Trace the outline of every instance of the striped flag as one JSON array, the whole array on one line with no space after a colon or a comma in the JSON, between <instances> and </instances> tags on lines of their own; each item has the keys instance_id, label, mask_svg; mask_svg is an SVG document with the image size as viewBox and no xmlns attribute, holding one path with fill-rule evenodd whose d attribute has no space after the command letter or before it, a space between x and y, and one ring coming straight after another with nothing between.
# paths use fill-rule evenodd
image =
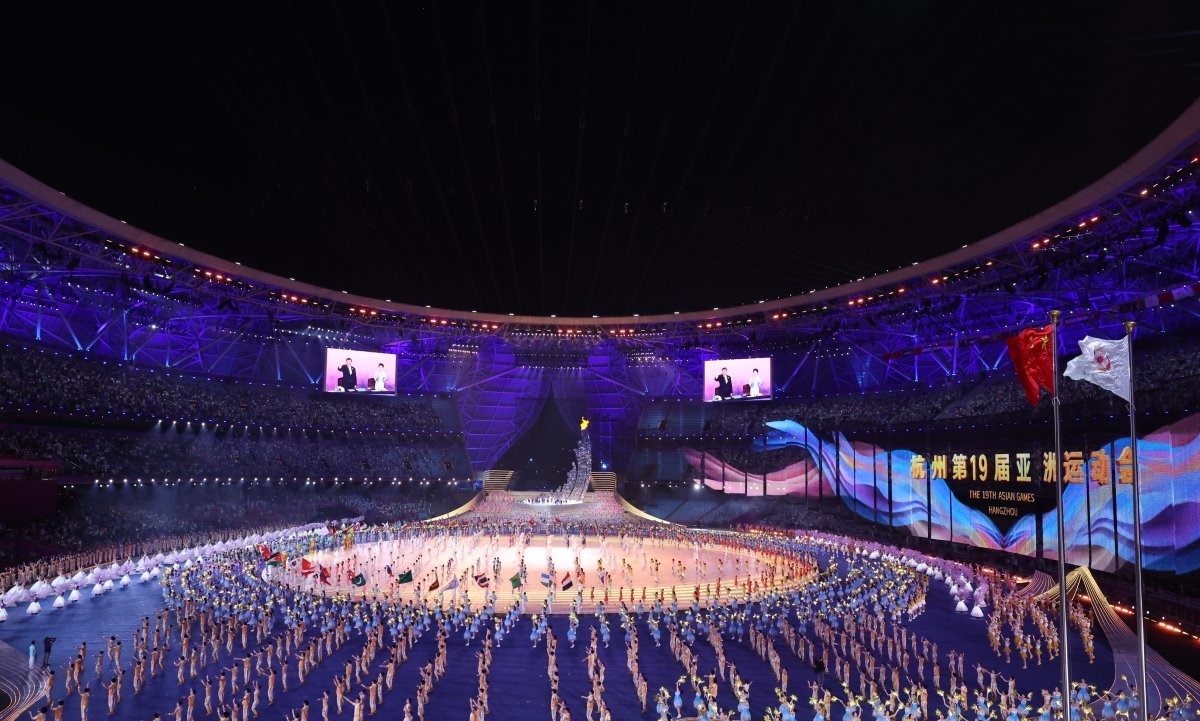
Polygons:
<instances>
[{"instance_id":1,"label":"striped flag","mask_svg":"<svg viewBox=\"0 0 1200 721\"><path fill-rule=\"evenodd\" d=\"M564 575L564 576L560 584L562 590L566 590L570 589L573 585L569 572Z\"/></svg>"},{"instance_id":2,"label":"striped flag","mask_svg":"<svg viewBox=\"0 0 1200 721\"><path fill-rule=\"evenodd\" d=\"M543 572L541 575L541 582L543 586L549 587L553 587L554 584L553 577L549 572Z\"/></svg>"}]
</instances>

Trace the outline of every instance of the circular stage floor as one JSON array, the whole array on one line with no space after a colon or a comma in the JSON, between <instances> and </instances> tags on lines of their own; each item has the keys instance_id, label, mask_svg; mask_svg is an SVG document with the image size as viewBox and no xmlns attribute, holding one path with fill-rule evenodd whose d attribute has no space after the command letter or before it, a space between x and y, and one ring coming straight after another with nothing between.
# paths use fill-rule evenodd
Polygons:
<instances>
[{"instance_id":1,"label":"circular stage floor","mask_svg":"<svg viewBox=\"0 0 1200 721\"><path fill-rule=\"evenodd\" d=\"M421 600L455 604L468 603L476 610L484 605L486 595L494 591L502 608L522 593L528 594L527 613L540 613L553 588L552 612L569 612L574 599L580 611L592 612L607 597L606 607L613 610L624 600L632 609L643 597L650 604L660 593L667 602L677 599L680 607L691 607L699 599L701 604L717 597L746 596L750 582L756 591L789 583L801 577L809 570L790 558L733 545L704 545L670 540L603 538L597 536L526 534L521 537L478 535L463 537L418 538L358 544L350 548L318 551L305 555L308 562L330 569L330 584L322 585L315 575L304 578L296 570L282 571L272 580L356 598L386 597L400 601ZM518 588L512 581L524 562L524 582ZM411 569L412 583L397 583L397 577ZM364 586L352 584L353 577L363 575Z\"/></svg>"}]
</instances>

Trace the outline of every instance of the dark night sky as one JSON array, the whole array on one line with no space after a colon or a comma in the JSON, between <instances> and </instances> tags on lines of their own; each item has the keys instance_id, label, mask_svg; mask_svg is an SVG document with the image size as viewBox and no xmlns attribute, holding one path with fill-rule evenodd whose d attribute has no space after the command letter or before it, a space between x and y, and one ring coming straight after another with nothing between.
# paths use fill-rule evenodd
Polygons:
<instances>
[{"instance_id":1,"label":"dark night sky","mask_svg":"<svg viewBox=\"0 0 1200 721\"><path fill-rule=\"evenodd\" d=\"M824 3L480 3L458 4L162 3L126 12L110 5L83 11L54 7L9 26L5 39L6 83L0 98L0 157L103 212L173 240L298 280L419 305L537 314L605 315L703 309L795 294L895 268L980 239L1056 202L1099 178L1148 142L1200 94L1200 17L1193 4L828 2Z\"/></svg>"}]
</instances>

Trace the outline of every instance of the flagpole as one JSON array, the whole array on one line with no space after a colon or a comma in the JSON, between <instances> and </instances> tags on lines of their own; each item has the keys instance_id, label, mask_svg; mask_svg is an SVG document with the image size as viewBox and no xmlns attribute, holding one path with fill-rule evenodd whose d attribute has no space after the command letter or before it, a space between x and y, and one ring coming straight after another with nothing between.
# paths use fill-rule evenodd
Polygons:
<instances>
[{"instance_id":1,"label":"flagpole","mask_svg":"<svg viewBox=\"0 0 1200 721\"><path fill-rule=\"evenodd\" d=\"M1054 477L1058 493L1056 509L1058 556L1058 580L1060 595L1059 639L1060 643L1062 711L1063 719L1071 719L1070 710L1073 697L1070 680L1069 647L1069 616L1066 581L1066 555L1064 503L1065 490L1061 470L1062 447L1058 371L1058 331L1061 314L1061 310L1051 310L1049 314L1052 322L1052 402L1054 433Z\"/></svg>"},{"instance_id":2,"label":"flagpole","mask_svg":"<svg viewBox=\"0 0 1200 721\"><path fill-rule=\"evenodd\" d=\"M1136 428L1136 409L1134 399L1133 364L1133 332L1136 325L1136 321L1125 321L1124 325L1127 333L1127 367L1129 375L1128 398L1130 429L1130 446L1132 459L1131 488L1133 499L1135 599L1136 623L1136 631L1138 639L1138 682L1139 702L1138 707L1139 721L1148 721L1147 696L1147 673L1145 623L1141 529L1141 510L1138 466L1138 442Z\"/></svg>"}]
</instances>

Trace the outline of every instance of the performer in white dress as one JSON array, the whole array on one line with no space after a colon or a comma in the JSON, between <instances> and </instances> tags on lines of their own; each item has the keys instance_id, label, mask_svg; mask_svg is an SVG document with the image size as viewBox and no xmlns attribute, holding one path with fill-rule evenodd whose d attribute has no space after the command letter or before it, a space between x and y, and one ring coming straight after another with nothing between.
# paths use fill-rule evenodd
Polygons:
<instances>
[{"instance_id":1,"label":"performer in white dress","mask_svg":"<svg viewBox=\"0 0 1200 721\"><path fill-rule=\"evenodd\" d=\"M758 369L753 369L752 374L748 382L749 390L749 397L753 398L762 397L761 385L762 381Z\"/></svg>"},{"instance_id":2,"label":"performer in white dress","mask_svg":"<svg viewBox=\"0 0 1200 721\"><path fill-rule=\"evenodd\" d=\"M378 392L382 391L386 391L386 384L388 377L383 363L379 363L373 378L373 390Z\"/></svg>"}]
</instances>

